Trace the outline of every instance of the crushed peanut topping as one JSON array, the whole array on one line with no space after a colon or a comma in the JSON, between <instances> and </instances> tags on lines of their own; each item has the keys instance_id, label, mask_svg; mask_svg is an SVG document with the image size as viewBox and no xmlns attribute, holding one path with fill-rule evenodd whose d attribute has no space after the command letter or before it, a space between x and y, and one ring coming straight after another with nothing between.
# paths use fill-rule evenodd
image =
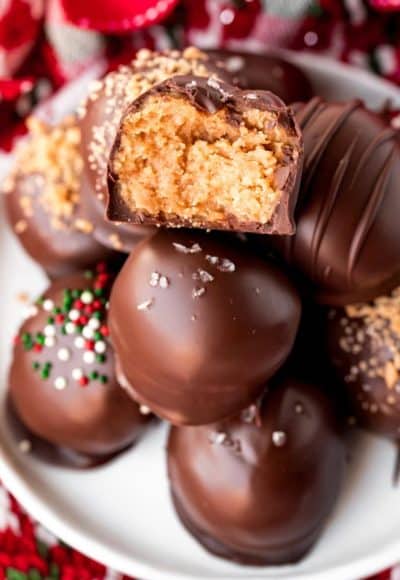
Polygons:
<instances>
[{"instance_id":1,"label":"crushed peanut topping","mask_svg":"<svg viewBox=\"0 0 400 580\"><path fill-rule=\"evenodd\" d=\"M400 406L400 286L393 291L391 295L378 297L370 303L363 303L350 305L345 308L345 315L340 318L339 323L341 330L341 335L339 339L339 346L343 351L352 355L352 363L344 380L349 383L360 383L360 392L358 398L363 409L372 413L381 412L385 414L391 414L390 407L396 404ZM385 387L381 401L377 400L376 388L377 382ZM368 395L375 388L375 400L372 404Z\"/></svg>"},{"instance_id":2,"label":"crushed peanut topping","mask_svg":"<svg viewBox=\"0 0 400 580\"><path fill-rule=\"evenodd\" d=\"M65 227L65 220L70 220L79 202L80 186L80 177L83 167L83 161L79 152L80 132L73 117L68 117L59 125L54 127L47 125L35 117L31 117L28 121L28 127L30 134L30 138L22 143L17 151L15 169L8 179L6 185L8 192L14 189L18 181L28 175L30 179L21 184L25 193L20 198L20 205L26 218L32 217L33 213L32 205L33 201L32 194L39 192L37 198L41 206L49 215L52 226L57 229ZM87 224L74 223L77 229L87 229ZM19 232L23 231L25 225L20 221L16 226Z\"/></svg>"}]
</instances>

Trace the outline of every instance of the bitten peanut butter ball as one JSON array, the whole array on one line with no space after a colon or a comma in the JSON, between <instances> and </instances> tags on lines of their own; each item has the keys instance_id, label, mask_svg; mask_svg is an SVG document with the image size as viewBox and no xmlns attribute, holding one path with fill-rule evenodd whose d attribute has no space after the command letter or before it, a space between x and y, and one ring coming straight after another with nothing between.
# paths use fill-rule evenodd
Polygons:
<instances>
[{"instance_id":1,"label":"bitten peanut butter ball","mask_svg":"<svg viewBox=\"0 0 400 580\"><path fill-rule=\"evenodd\" d=\"M272 264L258 258L243 244L229 237L197 231L161 230L156 235L136 248L125 264L114 285L110 302L110 332L117 357L120 380L136 399L158 415L176 424L204 424L233 415L248 405L262 392L266 380L272 376L287 358L293 344L299 322L301 307L296 290L282 272Z\"/></svg>"},{"instance_id":2,"label":"bitten peanut butter ball","mask_svg":"<svg viewBox=\"0 0 400 580\"><path fill-rule=\"evenodd\" d=\"M302 159L302 137L291 112L277 96L263 91L243 91L216 79L192 76L176 76L154 87L133 102L123 116L111 154L109 165L109 196L108 215L110 219L130 222L266 233L290 234L294 232L293 214L301 175Z\"/></svg>"},{"instance_id":3,"label":"bitten peanut butter ball","mask_svg":"<svg viewBox=\"0 0 400 580\"><path fill-rule=\"evenodd\" d=\"M32 307L15 340L14 353L9 375L9 387L12 406L20 420L32 434L60 448L66 448L95 460L106 458L134 443L141 436L150 417L140 411L139 407L123 390L116 379L113 350L109 340L107 317L108 298L113 276L103 264L98 264L95 270L78 273L56 280Z\"/></svg>"},{"instance_id":4,"label":"bitten peanut butter ball","mask_svg":"<svg viewBox=\"0 0 400 580\"><path fill-rule=\"evenodd\" d=\"M95 240L93 234L94 226L82 209L82 198L88 193L81 179L83 162L79 152L80 132L73 118L68 118L59 126L51 127L32 117L29 123L30 136L20 147L17 153L15 168L4 184L6 210L9 222L25 251L42 266L49 276L55 278L80 269L108 256L111 253Z\"/></svg>"},{"instance_id":5,"label":"bitten peanut butter ball","mask_svg":"<svg viewBox=\"0 0 400 580\"><path fill-rule=\"evenodd\" d=\"M343 382L351 405L351 409L360 425L386 437L400 441L400 289L396 288L391 294L380 297L370 302L346 306L342 309L333 309L328 312L327 335L330 356L339 377Z\"/></svg>"},{"instance_id":6,"label":"bitten peanut butter ball","mask_svg":"<svg viewBox=\"0 0 400 580\"><path fill-rule=\"evenodd\" d=\"M259 565L272 565L294 563L304 557L318 539L334 506L342 480L345 464L345 451L340 422L337 418L332 404L319 386L289 378L272 386L259 403L247 408L238 418L212 425L199 427L172 427L167 448L168 471L172 498L179 518L188 531L209 551L221 557L244 564Z\"/></svg>"}]
</instances>

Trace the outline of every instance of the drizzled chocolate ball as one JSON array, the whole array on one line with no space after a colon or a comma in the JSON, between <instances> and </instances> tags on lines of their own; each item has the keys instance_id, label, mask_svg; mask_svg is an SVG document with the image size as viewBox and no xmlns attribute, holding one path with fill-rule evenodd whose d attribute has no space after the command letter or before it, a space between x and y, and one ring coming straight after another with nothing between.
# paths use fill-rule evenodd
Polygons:
<instances>
[{"instance_id":1,"label":"drizzled chocolate ball","mask_svg":"<svg viewBox=\"0 0 400 580\"><path fill-rule=\"evenodd\" d=\"M347 306L342 309L333 309L329 311L327 325L327 338L330 356L339 377L343 382L351 404L351 408L360 425L389 438L400 440L400 289L396 288L390 295L382 296L369 303L361 303Z\"/></svg>"},{"instance_id":2,"label":"drizzled chocolate ball","mask_svg":"<svg viewBox=\"0 0 400 580\"><path fill-rule=\"evenodd\" d=\"M206 549L219 556L245 564L259 565L284 564L296 562L308 552L317 540L335 503L344 472L345 450L340 427L332 405L323 392L323 388L291 378L275 383L257 405L253 405L237 418L213 425L198 427L172 427L167 447L168 471L172 497L178 516L186 528Z\"/></svg>"},{"instance_id":3,"label":"drizzled chocolate ball","mask_svg":"<svg viewBox=\"0 0 400 580\"><path fill-rule=\"evenodd\" d=\"M9 375L10 402L19 418L30 432L58 447L71 449L76 452L94 459L107 457L134 443L142 433L150 417L141 413L139 407L120 386L115 376L114 355L109 340L107 317L108 296L113 277L103 264L99 264L95 271L80 272L55 281L32 307L15 340L14 353Z\"/></svg>"},{"instance_id":4,"label":"drizzled chocolate ball","mask_svg":"<svg viewBox=\"0 0 400 580\"><path fill-rule=\"evenodd\" d=\"M29 255L44 268L50 277L56 277L70 273L92 264L105 257L110 253L93 238L94 227L82 207L82 200L88 193L86 185L80 180L83 163L79 153L80 132L73 118L69 118L57 127L48 127L38 120L31 118L29 126L30 138L22 144L18 152L14 171L4 183L6 212L10 223L21 244Z\"/></svg>"},{"instance_id":5,"label":"drizzled chocolate ball","mask_svg":"<svg viewBox=\"0 0 400 580\"><path fill-rule=\"evenodd\" d=\"M248 405L262 392L265 382L283 363L291 350L300 317L300 301L294 288L284 274L272 264L258 258L242 244L233 239L197 231L161 230L155 236L143 243L132 253L115 282L110 302L110 329L121 375L120 379L135 398L160 416L176 424L204 424L235 414Z\"/></svg>"},{"instance_id":6,"label":"drizzled chocolate ball","mask_svg":"<svg viewBox=\"0 0 400 580\"><path fill-rule=\"evenodd\" d=\"M300 69L277 54L264 54L227 50L212 50L207 52L216 62L220 66L225 68L232 77L231 82L245 89L266 90L278 95L285 103L306 102L312 97L313 93L310 81Z\"/></svg>"},{"instance_id":7,"label":"drizzled chocolate ball","mask_svg":"<svg viewBox=\"0 0 400 580\"><path fill-rule=\"evenodd\" d=\"M294 236L277 238L275 242L285 259L303 275L306 289L324 304L343 305L362 300L368 300L393 289L400 281L400 231L397 217L400 210L398 187L400 176L400 139L397 132L386 124L380 115L368 111L360 101L341 103L329 103L317 98L297 109L296 117L303 131L304 145L304 165L301 189L297 206L296 232Z\"/></svg>"}]
</instances>

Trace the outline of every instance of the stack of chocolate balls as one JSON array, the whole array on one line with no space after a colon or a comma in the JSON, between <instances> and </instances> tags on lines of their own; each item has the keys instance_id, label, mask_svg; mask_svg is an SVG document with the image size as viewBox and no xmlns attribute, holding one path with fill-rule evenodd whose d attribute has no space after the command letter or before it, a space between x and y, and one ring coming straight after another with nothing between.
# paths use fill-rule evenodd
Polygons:
<instances>
[{"instance_id":1,"label":"stack of chocolate balls","mask_svg":"<svg viewBox=\"0 0 400 580\"><path fill-rule=\"evenodd\" d=\"M10 376L10 407L33 439L67 452L82 466L105 460L135 443L155 416L172 423L166 451L172 501L185 528L211 553L248 565L273 565L297 562L314 546L334 506L343 479L345 460L345 424L349 412L368 428L399 441L400 435L400 252L399 216L400 139L382 117L356 100L340 104L313 97L310 83L298 69L276 56L189 49L159 53L141 50L133 62L99 80L75 115L53 128L32 120L29 139L21 145L14 171L5 184L8 219L26 251L46 270L53 283L34 305L16 338Z\"/></svg>"}]
</instances>

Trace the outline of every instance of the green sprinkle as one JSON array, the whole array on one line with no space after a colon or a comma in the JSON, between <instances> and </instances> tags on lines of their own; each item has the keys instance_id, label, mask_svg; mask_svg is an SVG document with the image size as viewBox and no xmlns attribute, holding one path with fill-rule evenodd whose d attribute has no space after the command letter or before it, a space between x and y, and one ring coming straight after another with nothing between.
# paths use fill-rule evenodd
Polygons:
<instances>
[{"instance_id":1,"label":"green sprinkle","mask_svg":"<svg viewBox=\"0 0 400 580\"><path fill-rule=\"evenodd\" d=\"M95 291L94 292L95 296L99 297L103 295L103 289L101 288L97 288L93 290Z\"/></svg>"},{"instance_id":2,"label":"green sprinkle","mask_svg":"<svg viewBox=\"0 0 400 580\"><path fill-rule=\"evenodd\" d=\"M38 539L37 538L36 543L37 551L42 558L46 558L48 554L48 547L46 543Z\"/></svg>"},{"instance_id":3,"label":"green sprinkle","mask_svg":"<svg viewBox=\"0 0 400 580\"><path fill-rule=\"evenodd\" d=\"M56 315L61 313L61 308L59 307L55 307L53 310L53 314L55 314Z\"/></svg>"},{"instance_id":4,"label":"green sprinkle","mask_svg":"<svg viewBox=\"0 0 400 580\"><path fill-rule=\"evenodd\" d=\"M81 291L77 289L74 289L71 294L73 299L78 299L80 297L81 293Z\"/></svg>"},{"instance_id":5,"label":"green sprinkle","mask_svg":"<svg viewBox=\"0 0 400 580\"><path fill-rule=\"evenodd\" d=\"M42 580L42 576L41 575L37 569L31 568L28 573L28 576L29 580Z\"/></svg>"},{"instance_id":6,"label":"green sprinkle","mask_svg":"<svg viewBox=\"0 0 400 580\"><path fill-rule=\"evenodd\" d=\"M100 379L101 383L106 384L108 381L108 376L106 375L101 375Z\"/></svg>"},{"instance_id":7,"label":"green sprinkle","mask_svg":"<svg viewBox=\"0 0 400 580\"><path fill-rule=\"evenodd\" d=\"M92 380L94 380L98 379L99 375L97 371L94 371L89 374L89 378Z\"/></svg>"},{"instance_id":8,"label":"green sprinkle","mask_svg":"<svg viewBox=\"0 0 400 580\"><path fill-rule=\"evenodd\" d=\"M50 325L54 324L55 319L53 317L49 317L47 320L47 324L52 324Z\"/></svg>"},{"instance_id":9,"label":"green sprinkle","mask_svg":"<svg viewBox=\"0 0 400 580\"><path fill-rule=\"evenodd\" d=\"M97 331L94 334L94 338L96 341L104 339L103 338L103 337L101 333Z\"/></svg>"},{"instance_id":10,"label":"green sprinkle","mask_svg":"<svg viewBox=\"0 0 400 580\"><path fill-rule=\"evenodd\" d=\"M39 297L41 298L37 299L36 304L40 306L41 305L44 303L44 299L43 297Z\"/></svg>"},{"instance_id":11,"label":"green sprinkle","mask_svg":"<svg viewBox=\"0 0 400 580\"><path fill-rule=\"evenodd\" d=\"M78 334L82 333L82 331L84 326L80 324L77 324L76 327L76 333L80 333Z\"/></svg>"},{"instance_id":12,"label":"green sprinkle","mask_svg":"<svg viewBox=\"0 0 400 580\"><path fill-rule=\"evenodd\" d=\"M94 318L101 319L102 317L102 316L101 312L97 311L95 312L91 315Z\"/></svg>"},{"instance_id":13,"label":"green sprinkle","mask_svg":"<svg viewBox=\"0 0 400 580\"><path fill-rule=\"evenodd\" d=\"M96 357L96 361L100 363L104 363L106 360L106 356L103 354L97 354Z\"/></svg>"},{"instance_id":14,"label":"green sprinkle","mask_svg":"<svg viewBox=\"0 0 400 580\"><path fill-rule=\"evenodd\" d=\"M41 345L44 345L45 341L45 335L44 337L43 333L38 332L36 335L36 342Z\"/></svg>"},{"instance_id":15,"label":"green sprinkle","mask_svg":"<svg viewBox=\"0 0 400 580\"><path fill-rule=\"evenodd\" d=\"M66 335L67 334L66 329L64 324L61 328L61 333L62 335Z\"/></svg>"},{"instance_id":16,"label":"green sprinkle","mask_svg":"<svg viewBox=\"0 0 400 580\"><path fill-rule=\"evenodd\" d=\"M35 371L38 370L39 370L40 366L41 366L39 362L38 361L34 361L32 364L32 366Z\"/></svg>"},{"instance_id":17,"label":"green sprinkle","mask_svg":"<svg viewBox=\"0 0 400 580\"><path fill-rule=\"evenodd\" d=\"M7 580L28 580L28 578L26 574L21 572L14 568L8 567L6 570L6 576Z\"/></svg>"},{"instance_id":18,"label":"green sprinkle","mask_svg":"<svg viewBox=\"0 0 400 580\"><path fill-rule=\"evenodd\" d=\"M84 277L89 280L93 279L94 275L92 271L88 270L84 272Z\"/></svg>"}]
</instances>

